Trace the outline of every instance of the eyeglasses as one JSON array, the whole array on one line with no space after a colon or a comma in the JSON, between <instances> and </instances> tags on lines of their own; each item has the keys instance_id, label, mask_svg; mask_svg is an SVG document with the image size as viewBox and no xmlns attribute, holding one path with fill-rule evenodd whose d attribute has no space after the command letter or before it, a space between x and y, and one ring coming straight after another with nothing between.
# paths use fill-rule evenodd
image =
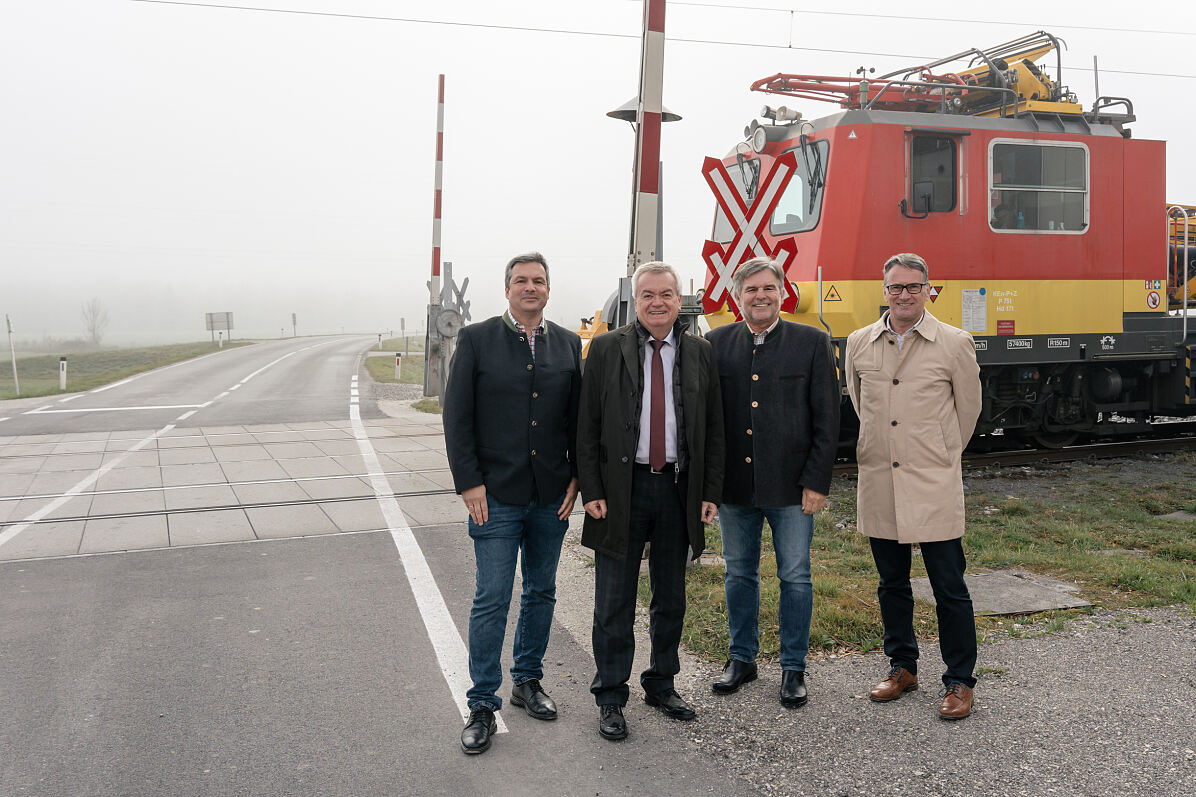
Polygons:
<instances>
[{"instance_id":1,"label":"eyeglasses","mask_svg":"<svg viewBox=\"0 0 1196 797\"><path fill-rule=\"evenodd\" d=\"M890 284L884 285L885 292L891 296L899 296L903 290L907 291L911 295L917 295L921 293L923 286L929 283L920 283L898 284Z\"/></svg>"}]
</instances>

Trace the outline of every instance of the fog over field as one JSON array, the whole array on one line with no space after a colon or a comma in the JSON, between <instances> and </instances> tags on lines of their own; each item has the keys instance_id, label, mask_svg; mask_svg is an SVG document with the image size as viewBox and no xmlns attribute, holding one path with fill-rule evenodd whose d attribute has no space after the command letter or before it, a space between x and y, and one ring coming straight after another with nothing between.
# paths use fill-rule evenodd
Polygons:
<instances>
[{"instance_id":1,"label":"fog over field","mask_svg":"<svg viewBox=\"0 0 1196 797\"><path fill-rule=\"evenodd\" d=\"M109 315L106 342L149 343L205 338L204 312L233 311L237 337L290 335L293 312L301 334L381 331L423 328L430 266L436 75L447 75L443 248L459 279L468 276L475 321L503 309L501 267L512 254L539 248L553 265L549 318L573 327L602 303L626 267L633 137L629 126L604 115L637 93L641 4L630 0L412 3L389 0L265 0L257 11L137 0L11 0L0 5L0 101L7 112L0 133L0 312L12 315L19 341L83 337L81 305L97 298ZM1100 55L1101 94L1131 97L1138 115L1134 137L1169 139L1168 200L1196 203L1196 147L1190 146L1196 73L1187 56L1196 38L1196 10L1182 6L1143 3L1129 16L1123 3L1058 2L1046 9L925 2L915 8L868 0L851 6L751 0L752 9L668 3L664 103L684 118L663 128L665 256L700 286L705 268L699 255L713 216L713 199L700 173L703 156L726 154L769 97L746 90L753 80L779 72L851 74L863 63L884 72L974 47L987 47L1044 28L1067 40L1064 79L1088 106L1093 98L1092 55ZM833 113L833 105L796 102L808 118Z\"/></svg>"}]
</instances>

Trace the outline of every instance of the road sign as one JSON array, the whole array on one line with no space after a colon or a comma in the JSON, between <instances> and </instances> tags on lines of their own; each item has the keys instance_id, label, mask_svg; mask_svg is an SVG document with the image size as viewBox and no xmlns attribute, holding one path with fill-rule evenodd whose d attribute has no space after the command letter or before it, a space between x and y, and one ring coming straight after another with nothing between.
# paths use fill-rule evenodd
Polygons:
<instances>
[{"instance_id":1,"label":"road sign","mask_svg":"<svg viewBox=\"0 0 1196 797\"><path fill-rule=\"evenodd\" d=\"M703 257L707 264L708 272L702 304L706 313L718 312L724 304L739 318L743 317L731 292L732 276L740 264L755 257L768 257L776 261L786 274L797 253L796 244L791 238L781 240L771 249L762 236L786 187L797 171L796 156L791 150L778 158L770 172L763 178L750 207L736 189L725 167L717 159L706 157L702 171L715 196L721 210L736 229L735 238L726 246L707 240L703 249ZM798 298L790 281L783 282L785 294L781 305L782 312L795 312Z\"/></svg>"},{"instance_id":2,"label":"road sign","mask_svg":"<svg viewBox=\"0 0 1196 797\"><path fill-rule=\"evenodd\" d=\"M211 331L227 331L233 329L233 313L229 312L220 312L216 313L205 313L206 325L206 330Z\"/></svg>"}]
</instances>

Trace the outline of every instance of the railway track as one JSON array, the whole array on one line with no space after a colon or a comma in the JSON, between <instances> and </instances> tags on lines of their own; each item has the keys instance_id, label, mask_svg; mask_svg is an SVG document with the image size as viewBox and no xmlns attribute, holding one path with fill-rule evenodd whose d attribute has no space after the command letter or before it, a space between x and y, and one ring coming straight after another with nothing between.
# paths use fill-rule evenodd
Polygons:
<instances>
[{"instance_id":1,"label":"railway track","mask_svg":"<svg viewBox=\"0 0 1196 797\"><path fill-rule=\"evenodd\" d=\"M1184 436L1113 442L1104 442L1070 446L1062 448L1014 449L996 451L965 453L963 459L963 468L995 467L1124 457L1144 453L1179 451L1196 451L1196 436ZM839 462L834 467L834 475L853 475L857 473L856 462Z\"/></svg>"}]
</instances>

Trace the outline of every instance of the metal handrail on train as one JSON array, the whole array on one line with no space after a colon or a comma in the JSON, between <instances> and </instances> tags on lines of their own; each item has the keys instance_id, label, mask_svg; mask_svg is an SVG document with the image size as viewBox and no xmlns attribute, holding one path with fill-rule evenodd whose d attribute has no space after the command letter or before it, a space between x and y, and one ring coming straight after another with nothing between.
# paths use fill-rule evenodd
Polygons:
<instances>
[{"instance_id":1,"label":"metal handrail on train","mask_svg":"<svg viewBox=\"0 0 1196 797\"><path fill-rule=\"evenodd\" d=\"M1188 278L1189 250L1189 232L1190 218L1185 207L1175 205L1168 208L1168 215L1174 222L1179 218L1172 214L1177 211L1184 218L1184 242L1182 266L1182 282L1177 266L1177 286L1182 288L1183 300L1182 343L1187 346L1188 326L1189 293L1187 285Z\"/></svg>"}]
</instances>

